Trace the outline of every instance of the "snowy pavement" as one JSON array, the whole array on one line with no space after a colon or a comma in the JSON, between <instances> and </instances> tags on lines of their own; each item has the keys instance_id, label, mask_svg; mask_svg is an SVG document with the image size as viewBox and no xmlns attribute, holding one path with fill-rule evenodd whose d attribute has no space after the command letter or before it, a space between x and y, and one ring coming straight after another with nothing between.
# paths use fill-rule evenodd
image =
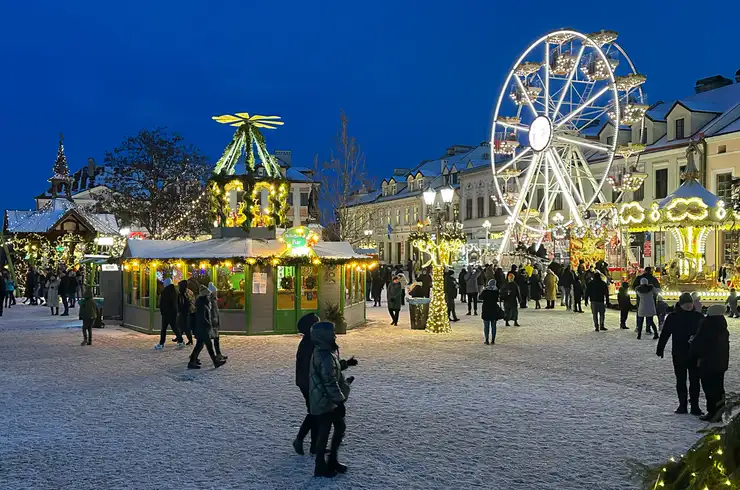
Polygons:
<instances>
[{"instance_id":1,"label":"snowy pavement","mask_svg":"<svg viewBox=\"0 0 740 490\"><path fill-rule=\"evenodd\" d=\"M340 458L351 469L332 481L312 478L313 460L293 454L291 443L306 408L294 381L294 358L299 336L224 337L221 344L230 361L220 369L185 370L188 351L174 349L171 342L162 353L151 350L158 338L116 327L94 330L93 346L80 347L79 321L49 317L46 308L17 306L0 318L0 342L4 346L0 371L0 477L3 489L206 489L349 489L634 489L625 461L634 457L653 463L681 453L697 439L696 431L705 426L694 417L672 414L677 405L670 355L655 357L655 340L636 340L634 332L618 330L616 312L607 312L608 332L593 332L588 313L526 309L521 312L520 327L500 327L496 346L484 346L479 317L463 317L449 336L409 330L408 312L403 310L399 327L391 327L385 308L367 308L372 323L338 338L344 358L355 355L361 363L350 370L356 378L347 408L348 431ZM726 389L734 392L738 382L737 347L733 342ZM732 338L740 332L740 320L731 320Z\"/></svg>"}]
</instances>

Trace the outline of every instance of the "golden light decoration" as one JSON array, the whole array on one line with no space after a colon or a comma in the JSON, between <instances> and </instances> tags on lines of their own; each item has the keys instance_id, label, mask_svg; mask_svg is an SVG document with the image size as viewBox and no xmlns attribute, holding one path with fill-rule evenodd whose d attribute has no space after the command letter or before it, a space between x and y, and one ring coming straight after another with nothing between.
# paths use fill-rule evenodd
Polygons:
<instances>
[{"instance_id":1,"label":"golden light decoration","mask_svg":"<svg viewBox=\"0 0 740 490\"><path fill-rule=\"evenodd\" d=\"M637 224L642 223L645 218L645 210L638 202L630 202L622 204L619 214L619 220L622 225Z\"/></svg>"},{"instance_id":2,"label":"golden light decoration","mask_svg":"<svg viewBox=\"0 0 740 490\"><path fill-rule=\"evenodd\" d=\"M264 137L259 129L274 129L285 124L280 120L280 116L251 115L245 112L229 115L212 116L212 119L222 124L227 124L237 129L231 141L216 164L214 173L233 175L236 165L242 154L245 154L247 167L251 170L255 170L255 160L253 148L255 148L269 177L280 177L280 168L274 157L270 155L265 144Z\"/></svg>"},{"instance_id":3,"label":"golden light decoration","mask_svg":"<svg viewBox=\"0 0 740 490\"><path fill-rule=\"evenodd\" d=\"M700 221L706 219L709 213L708 207L700 197L692 197L690 198L678 198L674 199L666 206L665 211L667 219L674 222L681 221L688 219L692 221Z\"/></svg>"}]
</instances>

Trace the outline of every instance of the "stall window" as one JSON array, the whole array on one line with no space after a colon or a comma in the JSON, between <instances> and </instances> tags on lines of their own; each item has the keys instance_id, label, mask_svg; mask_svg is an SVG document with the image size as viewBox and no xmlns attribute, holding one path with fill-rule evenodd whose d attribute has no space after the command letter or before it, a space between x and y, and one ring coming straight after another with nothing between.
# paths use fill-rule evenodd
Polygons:
<instances>
[{"instance_id":1,"label":"stall window","mask_svg":"<svg viewBox=\"0 0 740 490\"><path fill-rule=\"evenodd\" d=\"M304 310L318 309L318 269L313 266L301 266L301 309Z\"/></svg>"},{"instance_id":2,"label":"stall window","mask_svg":"<svg viewBox=\"0 0 740 490\"><path fill-rule=\"evenodd\" d=\"M295 266L277 266L277 310L291 310L295 309Z\"/></svg>"},{"instance_id":3,"label":"stall window","mask_svg":"<svg viewBox=\"0 0 740 490\"><path fill-rule=\"evenodd\" d=\"M133 266L130 274L132 283L132 305L141 306L140 298L141 300L141 273L140 266L137 265Z\"/></svg>"},{"instance_id":4,"label":"stall window","mask_svg":"<svg viewBox=\"0 0 740 490\"><path fill-rule=\"evenodd\" d=\"M150 284L149 280L150 276L150 269L149 265L141 266L141 276L140 289L141 293L140 296L141 300L139 305L145 307L150 307Z\"/></svg>"},{"instance_id":5,"label":"stall window","mask_svg":"<svg viewBox=\"0 0 740 490\"><path fill-rule=\"evenodd\" d=\"M156 308L159 309L160 305L160 299L164 286L164 281L169 278L175 286L177 288L180 281L184 279L183 264L170 264L166 263L158 266L156 272L156 283L157 287L156 304Z\"/></svg>"},{"instance_id":6,"label":"stall window","mask_svg":"<svg viewBox=\"0 0 740 490\"><path fill-rule=\"evenodd\" d=\"M364 272L361 270L359 271L348 264L345 267L345 279L344 283L345 293L345 306L356 304L365 301L365 293L364 289L365 285L365 281Z\"/></svg>"},{"instance_id":7,"label":"stall window","mask_svg":"<svg viewBox=\"0 0 740 490\"><path fill-rule=\"evenodd\" d=\"M244 264L236 264L226 263L216 268L217 273L218 305L220 309L227 310L243 310L245 307L245 279Z\"/></svg>"}]
</instances>

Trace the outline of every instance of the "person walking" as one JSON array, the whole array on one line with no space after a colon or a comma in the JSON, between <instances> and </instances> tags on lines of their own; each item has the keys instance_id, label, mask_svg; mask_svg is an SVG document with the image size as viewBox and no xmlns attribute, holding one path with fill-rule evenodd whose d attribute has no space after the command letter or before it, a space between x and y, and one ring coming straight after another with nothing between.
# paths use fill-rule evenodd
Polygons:
<instances>
[{"instance_id":1,"label":"person walking","mask_svg":"<svg viewBox=\"0 0 740 490\"><path fill-rule=\"evenodd\" d=\"M179 332L186 335L188 342L184 345L193 345L192 332L195 320L195 315L196 311L195 304L195 297L192 291L188 287L187 280L183 280L178 283L177 310L177 324Z\"/></svg>"},{"instance_id":2,"label":"person walking","mask_svg":"<svg viewBox=\"0 0 740 490\"><path fill-rule=\"evenodd\" d=\"M729 318L740 318L740 311L738 311L738 297L735 288L731 288L729 296L726 300L726 304L728 308L729 312Z\"/></svg>"},{"instance_id":3,"label":"person walking","mask_svg":"<svg viewBox=\"0 0 740 490\"><path fill-rule=\"evenodd\" d=\"M317 427L310 412L309 391L309 376L311 360L315 346L311 338L311 327L320 321L319 317L314 313L309 313L300 318L297 324L297 329L303 336L298 346L296 357L296 369L295 382L305 400L307 412L300 427L297 435L293 442L293 447L297 454L304 455L303 442L309 431L311 435L310 454L315 454L315 448L317 441Z\"/></svg>"},{"instance_id":4,"label":"person walking","mask_svg":"<svg viewBox=\"0 0 740 490\"><path fill-rule=\"evenodd\" d=\"M658 329L654 322L654 318L657 313L656 306L656 301L658 290L650 283L648 278L642 278L639 285L636 290L638 301L637 322L638 334L637 338L641 340L643 323L647 321L646 332L649 335L651 326L654 331L654 339L659 339Z\"/></svg>"},{"instance_id":5,"label":"person walking","mask_svg":"<svg viewBox=\"0 0 740 490\"><path fill-rule=\"evenodd\" d=\"M606 302L608 298L608 287L601 274L597 273L587 287L586 294L589 298L595 331L606 331L607 329L604 324L606 307Z\"/></svg>"},{"instance_id":6,"label":"person walking","mask_svg":"<svg viewBox=\"0 0 740 490\"><path fill-rule=\"evenodd\" d=\"M54 273L51 273L47 282L47 304L50 308L52 316L59 315L59 290L60 281Z\"/></svg>"},{"instance_id":7,"label":"person walking","mask_svg":"<svg viewBox=\"0 0 740 490\"><path fill-rule=\"evenodd\" d=\"M729 366L729 334L726 320L724 316L725 309L723 305L712 305L707 312L707 316L701 320L697 333L691 342L689 356L697 361L699 373L707 404L707 413L699 419L710 422L716 422L720 420L725 401L724 378Z\"/></svg>"},{"instance_id":8,"label":"person walking","mask_svg":"<svg viewBox=\"0 0 740 490\"><path fill-rule=\"evenodd\" d=\"M465 279L467 272L466 268L463 266L458 276L458 283L462 302L467 304L467 296L466 281Z\"/></svg>"},{"instance_id":9,"label":"person walking","mask_svg":"<svg viewBox=\"0 0 740 490\"><path fill-rule=\"evenodd\" d=\"M30 305L36 305L36 300L34 295L35 285L34 281L36 276L35 271L33 266L31 266L28 271L26 275L25 282L25 289L24 293L27 301L24 301L24 305L28 301Z\"/></svg>"},{"instance_id":10,"label":"person walking","mask_svg":"<svg viewBox=\"0 0 740 490\"><path fill-rule=\"evenodd\" d=\"M544 279L545 291L545 297L547 304L545 309L554 309L558 287L558 278L552 270L548 268Z\"/></svg>"},{"instance_id":11,"label":"person walking","mask_svg":"<svg viewBox=\"0 0 740 490\"><path fill-rule=\"evenodd\" d=\"M573 284L573 312L578 312L583 313L581 302L584 294L584 286L579 277L574 277Z\"/></svg>"},{"instance_id":12,"label":"person walking","mask_svg":"<svg viewBox=\"0 0 740 490\"><path fill-rule=\"evenodd\" d=\"M373 307L377 307L381 306L381 297L382 289L384 288L385 282L382 277L379 270L373 271L372 285L372 289Z\"/></svg>"},{"instance_id":13,"label":"person walking","mask_svg":"<svg viewBox=\"0 0 740 490\"><path fill-rule=\"evenodd\" d=\"M11 307L16 305L15 290L15 281L10 276L7 271L4 271L6 288L5 299L7 308L11 308Z\"/></svg>"},{"instance_id":14,"label":"person walking","mask_svg":"<svg viewBox=\"0 0 740 490\"><path fill-rule=\"evenodd\" d=\"M660 330L662 330L666 316L667 316L669 308L667 303L664 301L662 296L659 293L656 298L656 310L658 321L658 325Z\"/></svg>"},{"instance_id":15,"label":"person walking","mask_svg":"<svg viewBox=\"0 0 740 490\"><path fill-rule=\"evenodd\" d=\"M346 413L345 404L350 393L350 386L355 378L351 376L345 379L343 372L343 366L338 353L334 324L330 322L318 322L311 327L311 338L315 346L309 367L309 400L310 412L316 427L315 462L314 477L333 477L347 471L347 467L338 461L338 450L342 442L346 429L345 417ZM324 458L330 431L333 426L333 431L328 460ZM348 360L344 367L350 365Z\"/></svg>"},{"instance_id":16,"label":"person walking","mask_svg":"<svg viewBox=\"0 0 740 490\"><path fill-rule=\"evenodd\" d=\"M496 336L497 328L496 324L497 320L501 318L499 302L499 294L495 279L491 279L484 290L478 295L481 302L481 318L483 322L485 345L494 345ZM489 331L490 333L490 343L489 340Z\"/></svg>"},{"instance_id":17,"label":"person walking","mask_svg":"<svg viewBox=\"0 0 740 490\"><path fill-rule=\"evenodd\" d=\"M401 288L401 306L403 307L405 304L406 289L407 289L409 282L405 275L400 267L396 275L399 281Z\"/></svg>"},{"instance_id":18,"label":"person walking","mask_svg":"<svg viewBox=\"0 0 740 490\"><path fill-rule=\"evenodd\" d=\"M561 291L562 296L561 301L561 306L565 306L567 311L572 309L572 288L574 281L574 274L570 267L571 266L566 266L560 276L559 284Z\"/></svg>"},{"instance_id":19,"label":"person walking","mask_svg":"<svg viewBox=\"0 0 740 490\"><path fill-rule=\"evenodd\" d=\"M514 281L514 273L509 273L507 282L502 289L500 293L500 296L504 304L504 313L505 325L508 326L510 321L514 321L514 326L520 326L518 323L518 306L520 302L519 291L519 287Z\"/></svg>"},{"instance_id":20,"label":"person walking","mask_svg":"<svg viewBox=\"0 0 740 490\"><path fill-rule=\"evenodd\" d=\"M454 270L451 269L446 272L444 281L445 293L445 297L448 317L451 321L456 322L460 320L456 314L455 307L455 303L457 296L457 289L458 287L454 275Z\"/></svg>"},{"instance_id":21,"label":"person walking","mask_svg":"<svg viewBox=\"0 0 740 490\"><path fill-rule=\"evenodd\" d=\"M166 278L163 283L164 287L159 298L159 306L161 317L161 326L159 343L154 346L155 351L164 349L168 328L171 328L176 337L177 346L180 348L184 347L182 336L177 325L178 303L178 291L170 278Z\"/></svg>"},{"instance_id":22,"label":"person walking","mask_svg":"<svg viewBox=\"0 0 740 490\"><path fill-rule=\"evenodd\" d=\"M482 274L481 270L470 267L465 276L466 290L468 302L468 310L466 315L471 315L471 310L473 311L475 316L477 316L478 302L478 293L479 289L478 284L478 277Z\"/></svg>"},{"instance_id":23,"label":"person walking","mask_svg":"<svg viewBox=\"0 0 740 490\"><path fill-rule=\"evenodd\" d=\"M76 272L74 270L70 269L68 276L67 297L70 308L74 308L76 303L76 299L78 284Z\"/></svg>"},{"instance_id":24,"label":"person walking","mask_svg":"<svg viewBox=\"0 0 740 490\"><path fill-rule=\"evenodd\" d=\"M538 270L534 269L529 279L529 296L535 303L535 309L541 309L540 300L542 299L543 289L543 285Z\"/></svg>"},{"instance_id":25,"label":"person walking","mask_svg":"<svg viewBox=\"0 0 740 490\"><path fill-rule=\"evenodd\" d=\"M217 357L213 347L212 340L214 334L212 324L211 303L209 298L210 292L206 286L200 285L198 297L195 302L196 310L196 316L194 328L194 333L196 340L195 346L189 358L188 369L200 369L200 363L197 359L204 346L206 348L215 368L218 368L226 363L226 359Z\"/></svg>"},{"instance_id":26,"label":"person walking","mask_svg":"<svg viewBox=\"0 0 740 490\"><path fill-rule=\"evenodd\" d=\"M679 406L674 413L681 414L687 414L689 401L692 415L704 415L699 406L700 376L696 361L690 357L691 339L697 332L703 316L693 309L693 301L689 293L682 293L674 311L667 315L656 349L656 356L664 358L664 350L670 337L672 340L672 358L676 383L676 389L679 402ZM687 391L687 373L689 386Z\"/></svg>"},{"instance_id":27,"label":"person walking","mask_svg":"<svg viewBox=\"0 0 740 490\"><path fill-rule=\"evenodd\" d=\"M85 291L82 302L79 306L78 316L82 322L83 340L81 345L91 345L92 341L92 327L98 318L98 310L97 305L93 297L92 290L88 288Z\"/></svg>"},{"instance_id":28,"label":"person walking","mask_svg":"<svg viewBox=\"0 0 740 490\"><path fill-rule=\"evenodd\" d=\"M623 281L617 295L618 306L620 311L620 329L629 329L626 324L628 317L630 311L632 307L631 299L629 295L629 284Z\"/></svg>"},{"instance_id":29,"label":"person walking","mask_svg":"<svg viewBox=\"0 0 740 490\"><path fill-rule=\"evenodd\" d=\"M7 293L6 274L2 273L4 274L0 274L0 316L4 315L3 314L3 310L5 301L5 297Z\"/></svg>"},{"instance_id":30,"label":"person walking","mask_svg":"<svg viewBox=\"0 0 740 490\"><path fill-rule=\"evenodd\" d=\"M213 345L217 358L224 360L228 359L228 356L224 356L221 351L220 344L220 312L218 304L217 287L210 281L208 285L210 306Z\"/></svg>"},{"instance_id":31,"label":"person walking","mask_svg":"<svg viewBox=\"0 0 740 490\"><path fill-rule=\"evenodd\" d=\"M69 316L69 310L70 306L69 299L69 289L71 286L69 278L69 273L60 272L60 283L58 287L58 293L61 298L64 309L63 313L59 316Z\"/></svg>"},{"instance_id":32,"label":"person walking","mask_svg":"<svg viewBox=\"0 0 740 490\"><path fill-rule=\"evenodd\" d=\"M516 282L519 288L520 298L520 308L526 308L528 307L527 303L529 294L529 277L523 267L520 267L517 274L516 278Z\"/></svg>"},{"instance_id":33,"label":"person walking","mask_svg":"<svg viewBox=\"0 0 740 490\"><path fill-rule=\"evenodd\" d=\"M498 289L501 290L506 281L505 276L503 270L500 266L497 266L494 271L494 279L496 280L497 286Z\"/></svg>"},{"instance_id":34,"label":"person walking","mask_svg":"<svg viewBox=\"0 0 740 490\"><path fill-rule=\"evenodd\" d=\"M398 322L400 314L402 289L398 277L394 276L392 281L387 290L387 307L392 320L391 325L398 325Z\"/></svg>"}]
</instances>

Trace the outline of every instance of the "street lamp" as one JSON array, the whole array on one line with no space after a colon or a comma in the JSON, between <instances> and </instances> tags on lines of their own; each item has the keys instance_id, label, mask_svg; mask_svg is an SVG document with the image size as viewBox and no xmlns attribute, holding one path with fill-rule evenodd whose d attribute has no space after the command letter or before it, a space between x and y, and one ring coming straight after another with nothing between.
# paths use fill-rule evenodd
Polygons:
<instances>
[{"instance_id":1,"label":"street lamp","mask_svg":"<svg viewBox=\"0 0 740 490\"><path fill-rule=\"evenodd\" d=\"M434 204L436 197L436 192L430 185L423 193L423 197L424 201L427 206L431 206Z\"/></svg>"},{"instance_id":2,"label":"street lamp","mask_svg":"<svg viewBox=\"0 0 740 490\"><path fill-rule=\"evenodd\" d=\"M482 225L483 227L486 231L486 245L488 248L489 242L489 232L492 225L491 225L490 221L487 220L486 219Z\"/></svg>"},{"instance_id":3,"label":"street lamp","mask_svg":"<svg viewBox=\"0 0 740 490\"><path fill-rule=\"evenodd\" d=\"M366 246L370 247L371 245L372 247L371 237L373 233L373 230L369 229L367 229L363 231L365 238Z\"/></svg>"}]
</instances>

